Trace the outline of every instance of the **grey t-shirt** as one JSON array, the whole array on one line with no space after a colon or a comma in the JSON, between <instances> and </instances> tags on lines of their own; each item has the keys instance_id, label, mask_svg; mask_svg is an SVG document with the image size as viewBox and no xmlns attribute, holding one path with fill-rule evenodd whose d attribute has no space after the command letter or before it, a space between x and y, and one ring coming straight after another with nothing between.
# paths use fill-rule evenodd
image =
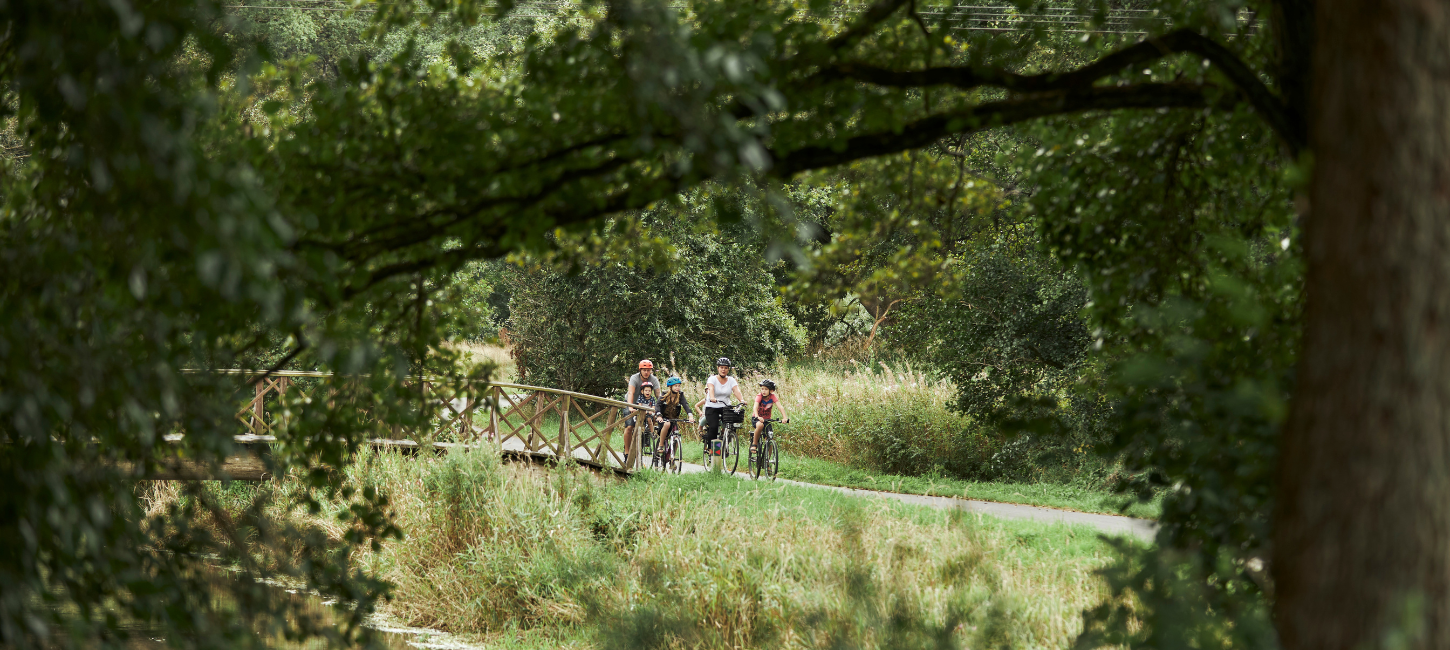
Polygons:
<instances>
[{"instance_id":1,"label":"grey t-shirt","mask_svg":"<svg viewBox=\"0 0 1450 650\"><path fill-rule=\"evenodd\" d=\"M629 388L634 389L634 395L637 399L639 395L641 386L645 383L652 384L654 391L654 397L657 398L662 395L660 382L657 375L652 375L648 381L644 381L640 373L635 373L629 380Z\"/></svg>"}]
</instances>

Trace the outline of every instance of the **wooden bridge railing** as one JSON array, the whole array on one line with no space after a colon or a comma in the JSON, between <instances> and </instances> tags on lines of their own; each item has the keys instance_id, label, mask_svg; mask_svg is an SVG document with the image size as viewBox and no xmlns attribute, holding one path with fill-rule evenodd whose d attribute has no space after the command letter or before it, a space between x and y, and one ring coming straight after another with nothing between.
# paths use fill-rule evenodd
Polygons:
<instances>
[{"instance_id":1,"label":"wooden bridge railing","mask_svg":"<svg viewBox=\"0 0 1450 650\"><path fill-rule=\"evenodd\" d=\"M423 378L422 395L436 406L439 415L426 432L392 430L393 439L421 438L462 443L490 440L506 451L541 457L566 457L601 468L633 471L640 466L640 436L635 435L630 448L625 449L623 433L627 418L620 411L630 405L622 401L563 390L509 383L492 383L471 394L451 395L435 389L435 383ZM267 408L290 391L305 390L297 381L301 378L331 379L331 373L296 371L265 372L249 370L227 370L214 372L246 376L255 389L252 398L236 412L246 435L269 436L282 424L280 410Z\"/></svg>"}]
</instances>

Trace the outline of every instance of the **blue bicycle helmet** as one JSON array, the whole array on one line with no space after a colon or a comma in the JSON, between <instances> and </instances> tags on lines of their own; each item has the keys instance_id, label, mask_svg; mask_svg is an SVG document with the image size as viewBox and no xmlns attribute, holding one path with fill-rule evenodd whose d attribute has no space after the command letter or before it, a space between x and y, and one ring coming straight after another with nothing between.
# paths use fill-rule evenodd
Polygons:
<instances>
[{"instance_id":1,"label":"blue bicycle helmet","mask_svg":"<svg viewBox=\"0 0 1450 650\"><path fill-rule=\"evenodd\" d=\"M666 381L665 386L667 388L672 387L676 385L682 384L684 382L678 377L671 377Z\"/></svg>"}]
</instances>

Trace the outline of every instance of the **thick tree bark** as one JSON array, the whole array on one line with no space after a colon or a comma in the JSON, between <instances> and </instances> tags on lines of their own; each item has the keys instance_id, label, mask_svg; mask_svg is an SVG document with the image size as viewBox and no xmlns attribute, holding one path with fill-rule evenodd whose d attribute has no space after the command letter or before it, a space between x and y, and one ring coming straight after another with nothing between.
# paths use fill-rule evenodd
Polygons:
<instances>
[{"instance_id":1,"label":"thick tree bark","mask_svg":"<svg viewBox=\"0 0 1450 650\"><path fill-rule=\"evenodd\" d=\"M1276 615L1283 645L1290 650L1379 648L1397 637L1412 648L1450 648L1450 2L1401 0L1323 0L1318 6L1309 127L1315 163L1305 235L1307 266L1304 346L1292 410L1284 432L1273 566L1277 594Z\"/></svg>"}]
</instances>

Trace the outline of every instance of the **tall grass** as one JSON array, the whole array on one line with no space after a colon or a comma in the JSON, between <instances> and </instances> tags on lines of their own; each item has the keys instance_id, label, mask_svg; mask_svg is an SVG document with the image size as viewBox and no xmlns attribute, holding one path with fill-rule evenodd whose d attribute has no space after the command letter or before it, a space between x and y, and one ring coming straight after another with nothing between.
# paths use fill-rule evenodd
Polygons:
<instances>
[{"instance_id":1,"label":"tall grass","mask_svg":"<svg viewBox=\"0 0 1450 650\"><path fill-rule=\"evenodd\" d=\"M957 392L952 383L938 379L904 361L892 364L880 359L870 363L848 358L824 358L779 365L768 373L776 381L792 423L775 427L783 450L796 455L818 458L869 470L902 475L947 475L965 478L982 478L990 474L992 460L1002 443L970 419L948 409ZM753 373L741 379L743 384L753 386L764 376Z\"/></svg>"},{"instance_id":2,"label":"tall grass","mask_svg":"<svg viewBox=\"0 0 1450 650\"><path fill-rule=\"evenodd\" d=\"M460 352L465 361L473 363L489 362L497 366L492 379L502 382L515 382L517 378L517 370L516 363L508 349L498 345L484 343L464 341L459 341L452 344L455 349Z\"/></svg>"},{"instance_id":3,"label":"tall grass","mask_svg":"<svg viewBox=\"0 0 1450 650\"><path fill-rule=\"evenodd\" d=\"M372 569L398 586L391 613L409 623L490 637L526 635L554 639L588 639L602 647L809 647L922 645L932 638L971 646L1064 647L1079 629L1079 612L1106 593L1092 572L1107 561L1110 552L1091 531L1031 524L1003 524L789 486L753 484L711 475L663 477L649 473L628 481L605 480L578 469L546 470L524 464L500 465L495 453L459 453L435 460L371 453L349 471L349 483L387 490L407 537L373 557Z\"/></svg>"},{"instance_id":4,"label":"tall grass","mask_svg":"<svg viewBox=\"0 0 1450 650\"><path fill-rule=\"evenodd\" d=\"M387 613L404 623L526 646L584 644L599 647L969 647L1062 648L1080 631L1080 611L1103 600L1107 591L1095 574L1115 553L1093 530L950 513L813 489L705 475L664 476L647 471L628 480L601 478L579 467L550 469L524 463L501 464L495 449L455 453L439 458L366 450L339 475L346 488L382 490L405 536L362 558L364 570L397 585ZM324 500L321 511L309 511L296 496L305 489L303 477L285 477L258 484L211 485L218 502L238 511L261 504L269 516L341 542L348 531L337 523L349 504ZM182 496L170 483L157 483L142 495L154 509Z\"/></svg>"}]
</instances>

